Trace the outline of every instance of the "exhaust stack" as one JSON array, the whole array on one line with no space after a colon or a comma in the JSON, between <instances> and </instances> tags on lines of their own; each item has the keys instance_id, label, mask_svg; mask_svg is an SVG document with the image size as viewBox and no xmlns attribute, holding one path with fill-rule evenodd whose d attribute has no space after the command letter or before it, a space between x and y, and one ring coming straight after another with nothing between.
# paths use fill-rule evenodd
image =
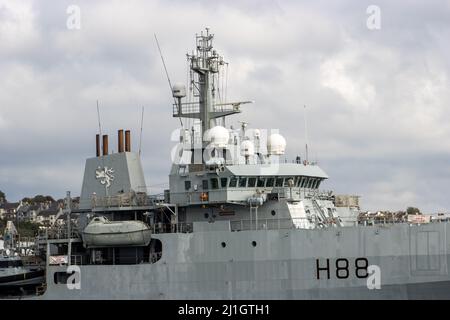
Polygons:
<instances>
[{"instance_id":1,"label":"exhaust stack","mask_svg":"<svg viewBox=\"0 0 450 320\"><path fill-rule=\"evenodd\" d=\"M131 152L131 143L130 130L126 130L125 133L125 152Z\"/></svg>"},{"instance_id":2,"label":"exhaust stack","mask_svg":"<svg viewBox=\"0 0 450 320\"><path fill-rule=\"evenodd\" d=\"M124 133L123 129L119 129L121 130L118 130L118 151L119 153L124 152Z\"/></svg>"},{"instance_id":3,"label":"exhaust stack","mask_svg":"<svg viewBox=\"0 0 450 320\"><path fill-rule=\"evenodd\" d=\"M98 134L96 134L96 157L99 157L100 155L100 135Z\"/></svg>"},{"instance_id":4,"label":"exhaust stack","mask_svg":"<svg viewBox=\"0 0 450 320\"><path fill-rule=\"evenodd\" d=\"M103 156L108 155L108 135L103 135Z\"/></svg>"}]
</instances>

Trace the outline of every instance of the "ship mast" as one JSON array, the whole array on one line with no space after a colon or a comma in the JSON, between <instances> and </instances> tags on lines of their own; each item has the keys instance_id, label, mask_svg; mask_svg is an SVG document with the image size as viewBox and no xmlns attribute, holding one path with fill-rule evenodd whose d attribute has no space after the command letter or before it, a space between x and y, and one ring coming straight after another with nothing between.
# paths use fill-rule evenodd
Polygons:
<instances>
[{"instance_id":1,"label":"ship mast","mask_svg":"<svg viewBox=\"0 0 450 320\"><path fill-rule=\"evenodd\" d=\"M197 101L185 103L181 103L181 98L185 98L185 90L184 86L178 85L174 85L173 90L173 96L178 99L178 103L174 104L173 117L200 119L201 123L201 137L208 130L215 126L217 118L224 118L227 116L241 112L240 108L240 104L250 103L253 101L248 101L224 103L215 103L216 96L220 88L218 84L214 82L214 78L228 63L224 61L223 57L216 52L213 48L213 44L214 34L209 33L209 27L206 31L196 35L196 49L191 54L187 54L191 72L191 77L190 82L194 97L197 97Z\"/></svg>"}]
</instances>

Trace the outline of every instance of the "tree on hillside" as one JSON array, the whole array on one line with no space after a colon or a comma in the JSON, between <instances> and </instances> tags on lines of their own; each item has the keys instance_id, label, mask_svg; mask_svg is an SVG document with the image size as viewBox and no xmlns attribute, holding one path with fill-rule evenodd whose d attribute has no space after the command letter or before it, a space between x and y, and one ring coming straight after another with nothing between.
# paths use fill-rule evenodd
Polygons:
<instances>
[{"instance_id":1,"label":"tree on hillside","mask_svg":"<svg viewBox=\"0 0 450 320\"><path fill-rule=\"evenodd\" d=\"M408 207L406 211L408 215L414 215L418 214L420 215L421 213L419 209L415 207Z\"/></svg>"},{"instance_id":2,"label":"tree on hillside","mask_svg":"<svg viewBox=\"0 0 450 320\"><path fill-rule=\"evenodd\" d=\"M30 199L32 203L36 204L38 203L53 202L55 201L52 196L46 195L48 196L40 195L36 195L34 198Z\"/></svg>"},{"instance_id":3,"label":"tree on hillside","mask_svg":"<svg viewBox=\"0 0 450 320\"><path fill-rule=\"evenodd\" d=\"M6 197L5 193L0 190L0 203L6 202Z\"/></svg>"},{"instance_id":4,"label":"tree on hillside","mask_svg":"<svg viewBox=\"0 0 450 320\"><path fill-rule=\"evenodd\" d=\"M28 197L24 197L21 201L24 203L32 203L32 199Z\"/></svg>"}]
</instances>

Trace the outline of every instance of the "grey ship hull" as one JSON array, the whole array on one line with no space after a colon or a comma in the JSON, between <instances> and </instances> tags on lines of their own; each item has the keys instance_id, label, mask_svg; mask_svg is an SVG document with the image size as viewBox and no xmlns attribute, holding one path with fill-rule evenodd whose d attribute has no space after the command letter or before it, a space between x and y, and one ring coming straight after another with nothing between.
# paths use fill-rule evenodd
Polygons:
<instances>
[{"instance_id":1,"label":"grey ship hull","mask_svg":"<svg viewBox=\"0 0 450 320\"><path fill-rule=\"evenodd\" d=\"M410 225L403 223L382 226L364 226L307 230L302 229L245 231L236 232L224 231L213 231L171 234L157 234L152 236L161 240L163 249L162 258L154 264L124 265L91 265L81 266L80 289L69 290L65 284L54 284L54 272L65 272L67 267L51 266L47 269L47 290L41 299L340 299L450 299L449 252L450 240L447 236L450 230L450 223L435 223L424 225ZM378 265L381 272L381 288L369 290L367 286L367 278L356 277L355 259L367 259L370 265ZM348 272L340 270L339 278L336 272L336 259L348 261ZM327 276L326 259L329 259L330 280ZM317 262L322 269L317 271Z\"/></svg>"}]
</instances>

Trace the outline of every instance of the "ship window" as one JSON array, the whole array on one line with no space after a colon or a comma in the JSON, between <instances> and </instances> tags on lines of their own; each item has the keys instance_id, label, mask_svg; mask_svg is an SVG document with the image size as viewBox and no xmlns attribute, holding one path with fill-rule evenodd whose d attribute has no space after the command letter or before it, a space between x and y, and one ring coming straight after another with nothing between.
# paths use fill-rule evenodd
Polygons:
<instances>
[{"instance_id":1,"label":"ship window","mask_svg":"<svg viewBox=\"0 0 450 320\"><path fill-rule=\"evenodd\" d=\"M10 261L0 261L0 267L3 268L7 268L22 267L23 265L22 261L20 260L12 260Z\"/></svg>"},{"instance_id":2,"label":"ship window","mask_svg":"<svg viewBox=\"0 0 450 320\"><path fill-rule=\"evenodd\" d=\"M283 178L276 178L276 184L275 182L276 187L282 187L283 185Z\"/></svg>"},{"instance_id":3,"label":"ship window","mask_svg":"<svg viewBox=\"0 0 450 320\"><path fill-rule=\"evenodd\" d=\"M316 188L318 189L322 181L323 180L318 180L317 183Z\"/></svg>"},{"instance_id":4,"label":"ship window","mask_svg":"<svg viewBox=\"0 0 450 320\"><path fill-rule=\"evenodd\" d=\"M244 188L246 187L247 182L247 178L243 177L242 176L239 180L239 187Z\"/></svg>"},{"instance_id":5,"label":"ship window","mask_svg":"<svg viewBox=\"0 0 450 320\"><path fill-rule=\"evenodd\" d=\"M303 188L306 188L309 180L306 176L303 180L302 185Z\"/></svg>"},{"instance_id":6,"label":"ship window","mask_svg":"<svg viewBox=\"0 0 450 320\"><path fill-rule=\"evenodd\" d=\"M237 185L237 178L234 176L230 178L229 188L230 187L236 187Z\"/></svg>"},{"instance_id":7,"label":"ship window","mask_svg":"<svg viewBox=\"0 0 450 320\"><path fill-rule=\"evenodd\" d=\"M300 187L301 183L302 177L297 177L296 180L295 186L298 187Z\"/></svg>"},{"instance_id":8,"label":"ship window","mask_svg":"<svg viewBox=\"0 0 450 320\"><path fill-rule=\"evenodd\" d=\"M305 188L306 186L307 178L306 177L302 177L301 186L301 188Z\"/></svg>"},{"instance_id":9,"label":"ship window","mask_svg":"<svg viewBox=\"0 0 450 320\"><path fill-rule=\"evenodd\" d=\"M207 219L209 218L209 213L204 213L204 218Z\"/></svg>"},{"instance_id":10,"label":"ship window","mask_svg":"<svg viewBox=\"0 0 450 320\"><path fill-rule=\"evenodd\" d=\"M309 179L308 185L307 188L311 188L314 181L314 179Z\"/></svg>"},{"instance_id":11,"label":"ship window","mask_svg":"<svg viewBox=\"0 0 450 320\"><path fill-rule=\"evenodd\" d=\"M256 183L256 178L252 177L248 179L248 187L255 187Z\"/></svg>"},{"instance_id":12,"label":"ship window","mask_svg":"<svg viewBox=\"0 0 450 320\"><path fill-rule=\"evenodd\" d=\"M274 178L267 178L266 188L267 187L273 187L274 185Z\"/></svg>"},{"instance_id":13,"label":"ship window","mask_svg":"<svg viewBox=\"0 0 450 320\"><path fill-rule=\"evenodd\" d=\"M276 211L274 210L272 210L271 213L272 216L275 216L276 215Z\"/></svg>"},{"instance_id":14,"label":"ship window","mask_svg":"<svg viewBox=\"0 0 450 320\"><path fill-rule=\"evenodd\" d=\"M252 241L252 246L255 247L256 247L257 244L256 241Z\"/></svg>"},{"instance_id":15,"label":"ship window","mask_svg":"<svg viewBox=\"0 0 450 320\"><path fill-rule=\"evenodd\" d=\"M319 181L318 179L315 179L313 186L314 189L317 189Z\"/></svg>"},{"instance_id":16,"label":"ship window","mask_svg":"<svg viewBox=\"0 0 450 320\"><path fill-rule=\"evenodd\" d=\"M222 242L221 245L224 249L226 247L226 243L224 242Z\"/></svg>"},{"instance_id":17,"label":"ship window","mask_svg":"<svg viewBox=\"0 0 450 320\"><path fill-rule=\"evenodd\" d=\"M226 188L227 186L228 178L221 178L221 186L222 188Z\"/></svg>"},{"instance_id":18,"label":"ship window","mask_svg":"<svg viewBox=\"0 0 450 320\"><path fill-rule=\"evenodd\" d=\"M203 190L207 190L208 188L208 180L202 180L202 186Z\"/></svg>"},{"instance_id":19,"label":"ship window","mask_svg":"<svg viewBox=\"0 0 450 320\"><path fill-rule=\"evenodd\" d=\"M66 272L55 272L54 275L54 283L57 284L64 284L66 285L70 276L76 272L74 271L70 274L69 274Z\"/></svg>"},{"instance_id":20,"label":"ship window","mask_svg":"<svg viewBox=\"0 0 450 320\"><path fill-rule=\"evenodd\" d=\"M211 181L211 188L213 189L217 189L219 188L218 179L216 178L212 178Z\"/></svg>"},{"instance_id":21,"label":"ship window","mask_svg":"<svg viewBox=\"0 0 450 320\"><path fill-rule=\"evenodd\" d=\"M257 183L257 187L264 187L265 182L265 178L260 178L262 177L258 178Z\"/></svg>"},{"instance_id":22,"label":"ship window","mask_svg":"<svg viewBox=\"0 0 450 320\"><path fill-rule=\"evenodd\" d=\"M185 190L189 190L191 187L191 181L187 180L185 182Z\"/></svg>"}]
</instances>

